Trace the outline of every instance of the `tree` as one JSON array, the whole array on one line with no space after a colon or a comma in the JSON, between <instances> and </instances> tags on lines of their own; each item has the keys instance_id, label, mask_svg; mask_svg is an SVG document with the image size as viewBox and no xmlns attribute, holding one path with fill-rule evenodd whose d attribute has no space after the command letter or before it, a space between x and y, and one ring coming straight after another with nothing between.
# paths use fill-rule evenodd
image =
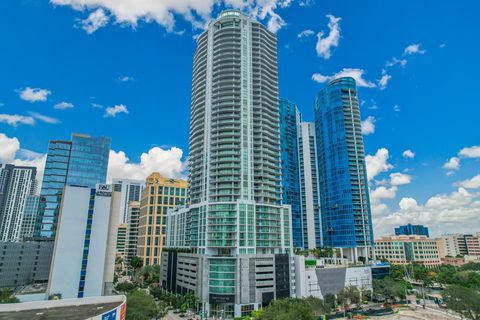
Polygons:
<instances>
[{"instance_id":1,"label":"tree","mask_svg":"<svg viewBox=\"0 0 480 320\"><path fill-rule=\"evenodd\" d=\"M139 274L139 275L142 279L142 283L146 284L147 285L154 284L158 284L159 280L160 270L160 266L158 265L145 265L140 269Z\"/></svg>"},{"instance_id":2,"label":"tree","mask_svg":"<svg viewBox=\"0 0 480 320\"><path fill-rule=\"evenodd\" d=\"M18 298L17 298L13 295L13 291L9 289L3 289L5 290L0 290L0 304L14 303L18 303L19 302Z\"/></svg>"},{"instance_id":3,"label":"tree","mask_svg":"<svg viewBox=\"0 0 480 320\"><path fill-rule=\"evenodd\" d=\"M309 305L305 300L293 298L286 298L279 300L274 301L255 319L266 320L289 320L293 319L300 320L316 320L315 314Z\"/></svg>"},{"instance_id":4,"label":"tree","mask_svg":"<svg viewBox=\"0 0 480 320\"><path fill-rule=\"evenodd\" d=\"M391 264L390 267L390 274L391 278L401 280L399 279L403 279L405 276L405 266L401 265L397 265Z\"/></svg>"},{"instance_id":5,"label":"tree","mask_svg":"<svg viewBox=\"0 0 480 320\"><path fill-rule=\"evenodd\" d=\"M317 319L320 316L325 314L328 313L324 301L318 298L311 296L308 297L303 300L310 306L310 307L313 311Z\"/></svg>"},{"instance_id":6,"label":"tree","mask_svg":"<svg viewBox=\"0 0 480 320\"><path fill-rule=\"evenodd\" d=\"M336 299L335 295L331 293L327 293L324 297L324 304L327 311L330 311L335 309L336 305Z\"/></svg>"},{"instance_id":7,"label":"tree","mask_svg":"<svg viewBox=\"0 0 480 320\"><path fill-rule=\"evenodd\" d=\"M127 309L126 320L144 320L159 319L163 318L166 314L167 308L166 304L162 303L157 303L149 294L142 290L137 289L131 293L127 296Z\"/></svg>"},{"instance_id":8,"label":"tree","mask_svg":"<svg viewBox=\"0 0 480 320\"><path fill-rule=\"evenodd\" d=\"M136 271L142 267L143 265L143 261L140 257L136 256L135 256L131 258L129 264L130 266L133 270L133 277L134 279L136 275Z\"/></svg>"},{"instance_id":9,"label":"tree","mask_svg":"<svg viewBox=\"0 0 480 320\"><path fill-rule=\"evenodd\" d=\"M356 286L349 286L345 287L338 293L337 298L338 303L344 305L344 307L347 307L352 304L359 304L361 300L360 297L360 292Z\"/></svg>"},{"instance_id":10,"label":"tree","mask_svg":"<svg viewBox=\"0 0 480 320\"><path fill-rule=\"evenodd\" d=\"M137 289L138 288L136 284L128 282L121 282L123 283L119 283L115 286L115 290L124 294L129 293Z\"/></svg>"},{"instance_id":11,"label":"tree","mask_svg":"<svg viewBox=\"0 0 480 320\"><path fill-rule=\"evenodd\" d=\"M469 319L480 320L480 293L472 289L453 285L447 288L444 292L443 296L448 308L457 312Z\"/></svg>"},{"instance_id":12,"label":"tree","mask_svg":"<svg viewBox=\"0 0 480 320\"><path fill-rule=\"evenodd\" d=\"M374 295L378 298L383 298L388 301L392 301L396 298L401 298L405 297L408 288L404 281L402 282L397 282L389 277L385 277L384 279L373 279L373 291Z\"/></svg>"}]
</instances>

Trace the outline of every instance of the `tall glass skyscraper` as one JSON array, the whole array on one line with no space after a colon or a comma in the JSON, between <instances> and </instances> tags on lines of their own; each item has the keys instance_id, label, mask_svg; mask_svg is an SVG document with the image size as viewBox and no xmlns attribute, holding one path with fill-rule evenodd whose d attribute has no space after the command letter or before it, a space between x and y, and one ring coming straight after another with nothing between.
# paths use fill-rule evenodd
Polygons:
<instances>
[{"instance_id":1,"label":"tall glass skyscraper","mask_svg":"<svg viewBox=\"0 0 480 320\"><path fill-rule=\"evenodd\" d=\"M63 188L67 185L82 186L94 188L97 183L105 183L106 179L109 153L110 149L111 139L104 137L91 137L87 135L79 134L72 134L72 138L70 141L58 140L52 140L49 144L40 197L39 211L35 228L34 237L55 237L55 233L60 204Z\"/></svg>"},{"instance_id":2,"label":"tall glass skyscraper","mask_svg":"<svg viewBox=\"0 0 480 320\"><path fill-rule=\"evenodd\" d=\"M258 22L237 10L228 10L219 15L198 38L193 63L189 164L189 186L190 204L188 208L169 213L167 217L167 242L171 247L178 247L176 238L193 253L189 254L164 250L162 254L162 287L173 292L180 293L192 290L199 296L205 311L210 315L229 317L246 315L263 304L268 304L271 300L290 296L292 291L291 280L291 211L289 206L282 205L282 184L280 134L280 118L278 94L277 37ZM187 215L175 221L187 221L178 225L181 231L168 221L175 215ZM176 237L168 236L183 231L188 237Z\"/></svg>"},{"instance_id":3,"label":"tall glass skyscraper","mask_svg":"<svg viewBox=\"0 0 480 320\"><path fill-rule=\"evenodd\" d=\"M293 246L296 248L305 248L305 234L307 226L302 216L300 187L299 140L301 115L296 105L288 100L281 98L279 102L280 112L280 128L282 175L283 204L291 205L292 215L292 230Z\"/></svg>"},{"instance_id":4,"label":"tall glass skyscraper","mask_svg":"<svg viewBox=\"0 0 480 320\"><path fill-rule=\"evenodd\" d=\"M347 77L334 80L318 93L315 100L315 119L320 191L324 245L326 246L343 248L344 255L356 261L361 257L368 258L373 242L373 236L371 215L364 149L356 84L354 78Z\"/></svg>"},{"instance_id":5,"label":"tall glass skyscraper","mask_svg":"<svg viewBox=\"0 0 480 320\"><path fill-rule=\"evenodd\" d=\"M292 230L293 244L295 248L306 249L321 248L323 241L322 236L319 199L319 195L315 127L314 123L305 122L301 122L301 115L296 105L286 99L280 99L280 125L282 172L283 203L291 206L292 210Z\"/></svg>"}]
</instances>

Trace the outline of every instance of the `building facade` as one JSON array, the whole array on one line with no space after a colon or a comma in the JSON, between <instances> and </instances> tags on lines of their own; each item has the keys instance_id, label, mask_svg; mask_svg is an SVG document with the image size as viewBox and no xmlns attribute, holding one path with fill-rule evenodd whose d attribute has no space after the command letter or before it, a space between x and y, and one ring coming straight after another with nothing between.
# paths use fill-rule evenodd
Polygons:
<instances>
[{"instance_id":1,"label":"building facade","mask_svg":"<svg viewBox=\"0 0 480 320\"><path fill-rule=\"evenodd\" d=\"M34 167L17 166L9 165L0 165L0 175L5 176L5 183L2 187L3 189L3 209L0 214L1 218L0 223L0 241L17 241L21 240L21 233L24 214L27 204L27 200L29 196L34 195L36 188L36 168Z\"/></svg>"},{"instance_id":2,"label":"building facade","mask_svg":"<svg viewBox=\"0 0 480 320\"><path fill-rule=\"evenodd\" d=\"M143 265L149 265L160 264L162 250L166 242L166 222L168 210L178 207L185 206L187 195L187 181L179 179L174 179L162 177L159 173L152 173L146 180L146 186L142 194L138 231L137 256L143 259Z\"/></svg>"},{"instance_id":3,"label":"building facade","mask_svg":"<svg viewBox=\"0 0 480 320\"><path fill-rule=\"evenodd\" d=\"M316 137L315 124L310 122L302 122L300 126L299 147L300 186L301 196L301 209L303 220L305 223L304 231L305 249L310 249L323 247L323 235L321 215L320 198L317 158Z\"/></svg>"},{"instance_id":4,"label":"building facade","mask_svg":"<svg viewBox=\"0 0 480 320\"><path fill-rule=\"evenodd\" d=\"M54 238L56 229L63 189L66 185L85 186L93 189L97 183L105 183L106 179L109 154L111 142L110 138L102 137L92 137L82 134L72 134L71 141L53 140L49 142L47 157L40 195L40 199L39 210L34 233L34 237L47 237Z\"/></svg>"},{"instance_id":5,"label":"building facade","mask_svg":"<svg viewBox=\"0 0 480 320\"><path fill-rule=\"evenodd\" d=\"M385 259L391 263L403 265L415 262L422 264L427 267L435 267L441 264L438 247L436 239L430 239L424 236L412 235L407 236L402 235L400 236L387 236L375 241L375 254L378 259Z\"/></svg>"},{"instance_id":6,"label":"building facade","mask_svg":"<svg viewBox=\"0 0 480 320\"><path fill-rule=\"evenodd\" d=\"M280 119L281 161L282 163L282 197L283 203L291 206L292 216L292 237L293 247L298 248L308 248L307 231L307 223L306 218L302 213L300 185L299 141L300 131L301 115L296 105L288 100L281 97L279 101Z\"/></svg>"},{"instance_id":7,"label":"building facade","mask_svg":"<svg viewBox=\"0 0 480 320\"><path fill-rule=\"evenodd\" d=\"M138 229L140 213L140 202L136 201L130 201L128 204L127 224L126 241L124 260L124 264L128 268L130 261L137 253L138 233Z\"/></svg>"},{"instance_id":8,"label":"building facade","mask_svg":"<svg viewBox=\"0 0 480 320\"><path fill-rule=\"evenodd\" d=\"M0 287L8 287L12 288L22 286L39 283L47 283L49 275L50 267L54 244L52 239L44 241L0 242Z\"/></svg>"},{"instance_id":9,"label":"building facade","mask_svg":"<svg viewBox=\"0 0 480 320\"><path fill-rule=\"evenodd\" d=\"M26 200L25 209L24 208L23 219L20 234L20 239L31 238L33 237L36 219L37 219L40 196L36 195L29 195Z\"/></svg>"},{"instance_id":10,"label":"building facade","mask_svg":"<svg viewBox=\"0 0 480 320\"><path fill-rule=\"evenodd\" d=\"M127 242L127 232L128 224L126 224L128 223L118 224L116 251L118 255L123 256L125 255Z\"/></svg>"},{"instance_id":11,"label":"building facade","mask_svg":"<svg viewBox=\"0 0 480 320\"><path fill-rule=\"evenodd\" d=\"M62 198L59 219L47 292L47 296L60 293L62 298L77 298L98 296L111 294L115 257L115 249L118 218L115 212L111 210L111 204L112 186L107 184L97 184L96 188L70 186L66 186Z\"/></svg>"},{"instance_id":12,"label":"building facade","mask_svg":"<svg viewBox=\"0 0 480 320\"><path fill-rule=\"evenodd\" d=\"M323 236L325 246L342 248L343 255L351 260L355 261L362 257L367 260L373 245L373 233L363 140L361 129L360 115L356 83L353 78L346 77L333 80L323 89L318 93L315 99L315 122L321 207Z\"/></svg>"},{"instance_id":13,"label":"building facade","mask_svg":"<svg viewBox=\"0 0 480 320\"><path fill-rule=\"evenodd\" d=\"M480 256L480 234L449 234L440 236L437 240L439 247L441 258L449 257L470 256Z\"/></svg>"},{"instance_id":14,"label":"building facade","mask_svg":"<svg viewBox=\"0 0 480 320\"><path fill-rule=\"evenodd\" d=\"M429 237L429 228L422 225L416 225L408 224L406 225L400 226L396 228L395 229L395 235L422 235L428 237Z\"/></svg>"},{"instance_id":15,"label":"building facade","mask_svg":"<svg viewBox=\"0 0 480 320\"><path fill-rule=\"evenodd\" d=\"M277 38L261 24L237 10L228 10L219 15L198 38L193 61L192 102L190 125L189 182L190 206L181 210L187 220L187 243L191 253L182 253L185 257L198 258L198 268L203 274L195 288L195 293L200 297L204 311L211 316L239 316L273 300L293 294L289 271L293 262L290 256L292 246L291 231L291 206L282 205L282 186L279 103L278 96ZM167 275L162 281L169 282L168 274L178 273L180 267L178 257L165 258L166 252L162 258L162 274ZM260 276L265 278L265 286L253 286L254 281L260 281ZM174 290L183 290L184 286L176 282ZM265 274L256 272L264 268ZM284 281L277 286L275 280ZM248 278L249 284L244 283Z\"/></svg>"},{"instance_id":16,"label":"building facade","mask_svg":"<svg viewBox=\"0 0 480 320\"><path fill-rule=\"evenodd\" d=\"M140 201L142 191L145 186L145 181L126 179L112 179L113 190L120 193L120 197L115 201L118 201L118 210L119 224L126 223L128 216L128 203L131 201Z\"/></svg>"},{"instance_id":17,"label":"building facade","mask_svg":"<svg viewBox=\"0 0 480 320\"><path fill-rule=\"evenodd\" d=\"M331 258L323 259L319 259L312 257L306 257L299 255L295 255L295 260L296 298L304 298L312 296L323 300L326 294L332 294L337 295L343 288L351 286L357 287L360 292L373 291L372 285L373 275L371 266L364 266L348 267L348 260Z\"/></svg>"}]
</instances>

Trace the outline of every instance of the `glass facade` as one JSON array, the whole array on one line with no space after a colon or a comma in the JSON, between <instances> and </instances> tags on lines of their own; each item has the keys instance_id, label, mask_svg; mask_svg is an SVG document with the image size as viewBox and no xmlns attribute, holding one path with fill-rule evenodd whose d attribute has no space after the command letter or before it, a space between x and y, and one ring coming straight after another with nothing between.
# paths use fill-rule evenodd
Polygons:
<instances>
[{"instance_id":1,"label":"glass facade","mask_svg":"<svg viewBox=\"0 0 480 320\"><path fill-rule=\"evenodd\" d=\"M306 222L302 217L300 198L300 188L299 179L300 175L299 168L299 133L301 117L299 110L295 104L285 99L279 99L280 113L280 130L281 150L282 172L282 189L283 195L282 199L284 204L291 205L292 211L292 226L293 246L296 248L304 248L305 244L304 227L307 228Z\"/></svg>"},{"instance_id":2,"label":"glass facade","mask_svg":"<svg viewBox=\"0 0 480 320\"><path fill-rule=\"evenodd\" d=\"M31 195L27 197L24 211L22 224L21 228L20 237L22 239L25 237L29 238L33 236L36 218L37 218L39 203L40 197L36 195Z\"/></svg>"},{"instance_id":3,"label":"glass facade","mask_svg":"<svg viewBox=\"0 0 480 320\"><path fill-rule=\"evenodd\" d=\"M39 237L55 237L56 226L63 189L65 185L85 186L93 189L97 183L105 183L106 179L109 153L110 149L110 138L93 138L86 135L72 134L72 141L62 141L56 140L50 141L44 173L40 197L39 211L35 228L34 236Z\"/></svg>"},{"instance_id":4,"label":"glass facade","mask_svg":"<svg viewBox=\"0 0 480 320\"><path fill-rule=\"evenodd\" d=\"M426 227L422 225L416 225L409 224L401 226L395 228L395 235L423 235L427 237L429 237L429 229Z\"/></svg>"},{"instance_id":5,"label":"glass facade","mask_svg":"<svg viewBox=\"0 0 480 320\"><path fill-rule=\"evenodd\" d=\"M108 162L111 142L111 138L101 137L91 137L86 135L72 134L72 145L67 178L66 185L85 186L92 188L98 183L105 183L106 181Z\"/></svg>"},{"instance_id":6,"label":"glass facade","mask_svg":"<svg viewBox=\"0 0 480 320\"><path fill-rule=\"evenodd\" d=\"M350 248L361 246L366 247L373 247L373 234L366 171L364 150L356 83L354 79L348 77L334 80L318 93L315 100L315 119L321 204L324 246Z\"/></svg>"}]
</instances>

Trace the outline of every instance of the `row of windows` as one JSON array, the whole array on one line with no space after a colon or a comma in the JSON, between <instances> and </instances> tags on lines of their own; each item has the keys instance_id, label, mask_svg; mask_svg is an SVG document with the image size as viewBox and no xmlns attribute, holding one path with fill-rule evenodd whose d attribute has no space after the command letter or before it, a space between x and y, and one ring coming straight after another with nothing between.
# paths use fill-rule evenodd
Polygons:
<instances>
[{"instance_id":1,"label":"row of windows","mask_svg":"<svg viewBox=\"0 0 480 320\"><path fill-rule=\"evenodd\" d=\"M171 195L171 196L175 195L178 196L185 196L186 194L186 189L184 188L169 187L165 186L164 187L160 186L158 188L158 194ZM150 188L150 194L152 195L156 193L155 190L158 187L152 186Z\"/></svg>"}]
</instances>

